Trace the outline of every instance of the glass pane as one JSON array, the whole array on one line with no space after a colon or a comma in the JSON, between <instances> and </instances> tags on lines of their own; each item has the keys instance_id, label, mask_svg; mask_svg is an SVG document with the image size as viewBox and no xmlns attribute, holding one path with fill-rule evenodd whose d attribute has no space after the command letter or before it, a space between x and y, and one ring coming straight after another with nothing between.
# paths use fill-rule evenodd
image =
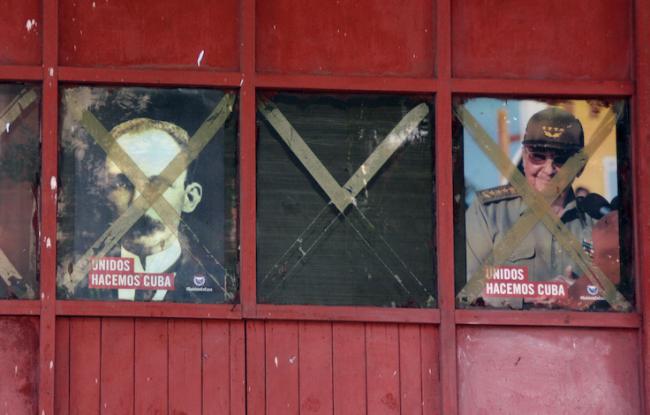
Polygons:
<instances>
[{"instance_id":1,"label":"glass pane","mask_svg":"<svg viewBox=\"0 0 650 415\"><path fill-rule=\"evenodd\" d=\"M18 84L1 84L0 89L0 210L0 286L0 299L36 299L39 290L38 281L38 228L39 224L38 201L40 174L40 87Z\"/></svg>"},{"instance_id":2,"label":"glass pane","mask_svg":"<svg viewBox=\"0 0 650 415\"><path fill-rule=\"evenodd\" d=\"M458 99L454 101L456 221L456 282L459 305L517 309L546 308L595 311L602 310L632 311L634 292L632 257L631 193L629 155L629 122L625 102L597 100L508 100L489 98Z\"/></svg>"},{"instance_id":3,"label":"glass pane","mask_svg":"<svg viewBox=\"0 0 650 415\"><path fill-rule=\"evenodd\" d=\"M62 90L62 110L59 212L58 262L58 297L66 299L88 299L209 303L234 302L237 291L236 267L237 263L236 116L234 93L215 90L181 89L70 87Z\"/></svg>"},{"instance_id":4,"label":"glass pane","mask_svg":"<svg viewBox=\"0 0 650 415\"><path fill-rule=\"evenodd\" d=\"M279 304L366 305L394 307L435 307L434 224L432 110L429 97L412 97L381 95L345 95L268 93L258 99L257 196L257 284L259 302Z\"/></svg>"}]
</instances>

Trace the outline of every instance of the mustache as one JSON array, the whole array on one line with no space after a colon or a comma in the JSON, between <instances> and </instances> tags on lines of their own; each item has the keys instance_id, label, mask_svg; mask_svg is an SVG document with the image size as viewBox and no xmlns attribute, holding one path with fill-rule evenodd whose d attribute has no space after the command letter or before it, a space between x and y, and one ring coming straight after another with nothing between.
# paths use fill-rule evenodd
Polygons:
<instances>
[{"instance_id":1,"label":"mustache","mask_svg":"<svg viewBox=\"0 0 650 415\"><path fill-rule=\"evenodd\" d=\"M165 225L161 222L150 217L145 214L134 224L124 236L124 238L132 239L134 240L142 236L146 236L158 231L163 231L166 229Z\"/></svg>"}]
</instances>

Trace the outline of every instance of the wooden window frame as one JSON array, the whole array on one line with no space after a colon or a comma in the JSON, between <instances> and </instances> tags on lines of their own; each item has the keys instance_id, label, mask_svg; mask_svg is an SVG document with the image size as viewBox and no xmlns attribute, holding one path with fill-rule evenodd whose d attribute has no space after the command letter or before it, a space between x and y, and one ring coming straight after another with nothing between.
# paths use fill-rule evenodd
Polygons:
<instances>
[{"instance_id":1,"label":"wooden window frame","mask_svg":"<svg viewBox=\"0 0 650 415\"><path fill-rule=\"evenodd\" d=\"M650 375L650 248L644 241L650 241L650 191L646 177L650 168L642 155L650 155L650 81L650 49L640 47L641 39L650 39L650 2L634 0L634 75L631 81L516 80L506 79L460 79L452 77L451 58L451 0L436 0L436 75L435 79L387 77L284 75L257 74L255 67L255 0L241 0L240 72L231 72L151 69L118 69L59 66L58 61L58 0L42 0L42 65L20 66L0 66L0 81L5 82L20 81L42 83L42 143L40 265L40 295L38 300L0 300L0 316L15 315L38 316L40 320L39 381L39 413L50 414L54 412L54 370L55 324L57 316L147 317L255 320L273 319L417 323L437 325L440 335L441 413L457 414L456 363L456 325L555 326L560 327L626 328L639 330L642 350L642 377L648 379ZM211 87L239 90L240 154L240 252L241 303L236 305L204 305L161 303L135 303L56 300L57 188L50 186L51 179L58 177L59 86L70 84ZM256 304L256 115L255 92L267 89L281 90L356 92L382 92L428 94L435 96L435 149L438 309L390 309L375 307L288 306ZM455 306L452 160L452 97L457 94L564 97L610 97L630 100L632 131L633 206L636 291L636 311L632 313L597 312L457 310ZM646 413L650 413L650 381L641 386Z\"/></svg>"}]
</instances>

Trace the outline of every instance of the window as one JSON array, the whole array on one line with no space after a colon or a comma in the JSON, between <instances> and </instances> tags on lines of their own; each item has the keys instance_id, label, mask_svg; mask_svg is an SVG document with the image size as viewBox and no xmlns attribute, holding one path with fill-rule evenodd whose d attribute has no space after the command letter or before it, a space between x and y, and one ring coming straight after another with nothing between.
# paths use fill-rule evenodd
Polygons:
<instances>
[{"instance_id":1,"label":"window","mask_svg":"<svg viewBox=\"0 0 650 415\"><path fill-rule=\"evenodd\" d=\"M457 156L456 174L464 176L464 187L458 187L456 222L457 230L457 298L461 306L483 306L497 308L560 308L576 310L606 310L631 311L633 307L634 285L631 264L631 240L623 236L631 233L629 187L617 183L629 183L628 124L625 101L579 100L570 99L547 101L528 99L458 98L454 105L456 138L463 157Z\"/></svg>"},{"instance_id":2,"label":"window","mask_svg":"<svg viewBox=\"0 0 650 415\"><path fill-rule=\"evenodd\" d=\"M202 89L176 89L69 87L62 90L61 159L62 183L59 202L59 252L58 290L60 298L207 303L233 302L237 292L237 243L236 117L234 93Z\"/></svg>"}]
</instances>

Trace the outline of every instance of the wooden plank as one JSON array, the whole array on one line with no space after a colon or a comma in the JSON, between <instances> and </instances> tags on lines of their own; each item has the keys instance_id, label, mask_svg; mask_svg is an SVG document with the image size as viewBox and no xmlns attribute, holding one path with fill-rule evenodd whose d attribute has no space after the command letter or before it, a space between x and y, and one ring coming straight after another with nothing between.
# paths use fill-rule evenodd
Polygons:
<instances>
[{"instance_id":1,"label":"wooden plank","mask_svg":"<svg viewBox=\"0 0 650 415\"><path fill-rule=\"evenodd\" d=\"M262 415L266 414L266 354L265 331L266 322L262 321L246 321L246 371L247 391L246 395L248 414L258 414Z\"/></svg>"},{"instance_id":2,"label":"wooden plank","mask_svg":"<svg viewBox=\"0 0 650 415\"><path fill-rule=\"evenodd\" d=\"M640 294L637 298L637 308L643 312L643 324L641 332L642 362L642 370L641 377L643 386L642 395L646 414L650 414L650 278L646 275L650 265L650 251L646 242L650 237L650 228L647 224L650 216L650 193L646 182L650 172L650 167L646 161L650 150L650 82L650 50L647 46L647 40L650 36L650 5L646 0L634 0L635 60L635 67L636 95L633 103L635 127L633 133L635 137L632 155L632 164L634 172L634 204L635 258L636 293Z\"/></svg>"},{"instance_id":3,"label":"wooden plank","mask_svg":"<svg viewBox=\"0 0 650 415\"><path fill-rule=\"evenodd\" d=\"M256 300L256 166L256 140L257 136L256 115L256 72L255 63L256 55L255 51L256 35L255 12L255 0L241 0L240 5L242 19L241 30L241 42L243 46L240 49L241 75L239 111L240 145L239 152L240 162L239 193L240 215L239 220L240 242L240 292L243 316L251 317L255 314Z\"/></svg>"},{"instance_id":4,"label":"wooden plank","mask_svg":"<svg viewBox=\"0 0 650 415\"><path fill-rule=\"evenodd\" d=\"M102 322L101 335L101 375L100 379L101 401L100 411L102 415L126 415L133 414L134 400L134 323L133 319L117 318L104 318Z\"/></svg>"},{"instance_id":5,"label":"wooden plank","mask_svg":"<svg viewBox=\"0 0 650 415\"><path fill-rule=\"evenodd\" d=\"M333 323L332 333L333 353L333 403L334 415L366 414L366 357L365 324L359 323Z\"/></svg>"},{"instance_id":6,"label":"wooden plank","mask_svg":"<svg viewBox=\"0 0 650 415\"><path fill-rule=\"evenodd\" d=\"M368 413L375 415L390 414L400 414L399 343L397 325L391 324L368 324L366 329L367 371L367 397Z\"/></svg>"},{"instance_id":7,"label":"wooden plank","mask_svg":"<svg viewBox=\"0 0 650 415\"><path fill-rule=\"evenodd\" d=\"M246 351L245 344L246 338L245 327L245 323L241 321L239 322L230 322L230 415L245 415L246 411Z\"/></svg>"},{"instance_id":8,"label":"wooden plank","mask_svg":"<svg viewBox=\"0 0 650 415\"><path fill-rule=\"evenodd\" d=\"M201 338L201 322L193 320L170 320L169 325L169 414L200 414L202 404L201 369L202 365L201 358L202 347Z\"/></svg>"},{"instance_id":9,"label":"wooden plank","mask_svg":"<svg viewBox=\"0 0 650 415\"><path fill-rule=\"evenodd\" d=\"M298 324L294 322L267 322L266 327L266 407L268 415L284 415L299 414L299 381L298 372L299 360L298 337Z\"/></svg>"},{"instance_id":10,"label":"wooden plank","mask_svg":"<svg viewBox=\"0 0 650 415\"><path fill-rule=\"evenodd\" d=\"M56 415L67 415L69 411L70 379L70 318L58 318L56 321L55 346L55 389L54 402Z\"/></svg>"},{"instance_id":11,"label":"wooden plank","mask_svg":"<svg viewBox=\"0 0 650 415\"><path fill-rule=\"evenodd\" d=\"M421 369L422 401L423 415L436 415L441 413L441 398L439 356L439 338L437 328L433 326L422 325L420 330L421 346ZM449 398L456 402L456 396Z\"/></svg>"},{"instance_id":12,"label":"wooden plank","mask_svg":"<svg viewBox=\"0 0 650 415\"><path fill-rule=\"evenodd\" d=\"M399 325L399 360L400 390L401 414L422 414L422 393L421 370L421 350L420 327L416 325Z\"/></svg>"},{"instance_id":13,"label":"wooden plank","mask_svg":"<svg viewBox=\"0 0 650 415\"><path fill-rule=\"evenodd\" d=\"M425 323L435 324L440 322L439 310L433 309L390 308L374 307L332 306L298 305L280 305L258 304L256 310L255 318L271 320L307 320L365 322Z\"/></svg>"},{"instance_id":14,"label":"wooden plank","mask_svg":"<svg viewBox=\"0 0 650 415\"><path fill-rule=\"evenodd\" d=\"M203 359L202 371L203 403L203 414L224 414L230 411L230 329L228 321L203 321L202 355Z\"/></svg>"},{"instance_id":15,"label":"wooden plank","mask_svg":"<svg viewBox=\"0 0 650 415\"><path fill-rule=\"evenodd\" d=\"M70 415L86 415L99 414L100 402L100 337L101 333L100 318L78 318L70 320Z\"/></svg>"},{"instance_id":16,"label":"wooden plank","mask_svg":"<svg viewBox=\"0 0 650 415\"><path fill-rule=\"evenodd\" d=\"M317 414L333 414L332 359L332 324L316 322L299 322L299 331L300 368L299 379L300 413Z\"/></svg>"},{"instance_id":17,"label":"wooden plank","mask_svg":"<svg viewBox=\"0 0 650 415\"><path fill-rule=\"evenodd\" d=\"M163 415L168 413L168 324L167 320L157 319L136 319L134 324L135 340L135 370L134 407L136 415L154 414Z\"/></svg>"}]
</instances>

